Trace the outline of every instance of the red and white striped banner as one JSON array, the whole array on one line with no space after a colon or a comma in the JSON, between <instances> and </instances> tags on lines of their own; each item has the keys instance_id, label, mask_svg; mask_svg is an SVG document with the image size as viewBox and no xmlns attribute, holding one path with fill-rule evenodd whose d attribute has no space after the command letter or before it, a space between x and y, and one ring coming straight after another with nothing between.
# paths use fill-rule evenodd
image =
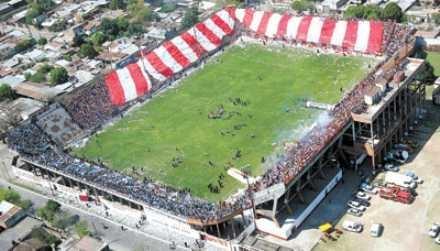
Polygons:
<instances>
[{"instance_id":1,"label":"red and white striped banner","mask_svg":"<svg viewBox=\"0 0 440 251\"><path fill-rule=\"evenodd\" d=\"M383 22L377 21L360 21L354 20L348 21L342 20L338 21L330 18L311 16L293 16L289 14L282 15L275 13L260 11L255 11L252 9L235 9L234 17L246 28L254 32L258 35L265 36L269 38L282 38L299 42L319 44L325 46L334 46L349 51L354 51L363 53L376 54L381 53L384 28Z\"/></svg>"},{"instance_id":2,"label":"red and white striped banner","mask_svg":"<svg viewBox=\"0 0 440 251\"><path fill-rule=\"evenodd\" d=\"M149 92L151 84L148 74L159 81L163 81L170 78L175 74L185 69L198 60L205 54L218 48L223 44L223 38L233 33L235 22L239 22L246 28L261 36L316 44L323 46L331 46L350 51L373 54L381 54L384 28L383 22L377 21L355 21L335 20L330 18L310 16L293 16L289 14L281 14L250 9L237 9L230 7L217 12L203 22L198 23L193 27L174 38L161 44L160 46L140 58L144 59L120 69L114 70L104 77L113 104L121 105Z\"/></svg>"},{"instance_id":3,"label":"red and white striped banner","mask_svg":"<svg viewBox=\"0 0 440 251\"><path fill-rule=\"evenodd\" d=\"M204 53L209 52L216 49L222 45L222 39L233 32L235 20L227 10L221 10L213 15L205 21L198 23L193 27L174 38L165 42L157 48L150 52L145 57L146 64L146 69L151 76L160 81L163 81L169 78L174 74L179 72L198 60Z\"/></svg>"},{"instance_id":4,"label":"red and white striped banner","mask_svg":"<svg viewBox=\"0 0 440 251\"><path fill-rule=\"evenodd\" d=\"M151 90L151 82L145 70L140 59L137 63L133 63L128 65L121 69L114 70L109 73L105 77L105 84L109 93L110 99L113 105L122 105L129 101L134 99L147 93Z\"/></svg>"}]
</instances>

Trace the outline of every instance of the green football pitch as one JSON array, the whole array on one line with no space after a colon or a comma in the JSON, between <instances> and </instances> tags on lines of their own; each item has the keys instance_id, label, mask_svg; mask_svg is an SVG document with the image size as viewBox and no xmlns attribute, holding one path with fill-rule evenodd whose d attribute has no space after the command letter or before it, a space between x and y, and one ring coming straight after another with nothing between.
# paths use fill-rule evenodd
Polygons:
<instances>
[{"instance_id":1,"label":"green football pitch","mask_svg":"<svg viewBox=\"0 0 440 251\"><path fill-rule=\"evenodd\" d=\"M243 185L226 174L227 168L233 167L238 169L245 168L254 176L262 174L266 168L271 166L285 141L298 139L304 132L324 112L305 108L305 99L334 105L342 96L342 91L348 90L368 72L368 65L376 62L372 59L361 57L326 55L318 55L304 50L294 49L277 49L254 45L250 45L243 48L236 46L229 48L221 55L213 59L200 70L187 78L175 88L171 88L128 114L121 120L90 139L86 146L73 150L74 154L92 160L99 159L112 168L141 179L146 177L177 188L190 188L194 195L213 201L224 199ZM219 190L212 192L207 188L210 183L214 186L218 186ZM220 187L217 181L221 173L225 176Z\"/></svg>"}]
</instances>

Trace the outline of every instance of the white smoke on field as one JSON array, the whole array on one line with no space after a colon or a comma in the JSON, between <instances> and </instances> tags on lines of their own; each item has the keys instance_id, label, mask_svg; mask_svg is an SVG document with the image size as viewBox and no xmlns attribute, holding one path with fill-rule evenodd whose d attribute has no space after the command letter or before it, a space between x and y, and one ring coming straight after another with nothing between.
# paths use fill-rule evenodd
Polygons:
<instances>
[{"instance_id":1,"label":"white smoke on field","mask_svg":"<svg viewBox=\"0 0 440 251\"><path fill-rule=\"evenodd\" d=\"M275 165L280 161L284 160L285 147L289 144L294 144L301 141L303 142L307 140L308 134L313 130L325 130L326 126L331 122L332 118L328 111L323 111L309 119L305 119L301 121L300 125L288 130L281 131L277 136L277 141L273 143L274 151L270 156L266 156L263 168L265 171L271 168Z\"/></svg>"}]
</instances>

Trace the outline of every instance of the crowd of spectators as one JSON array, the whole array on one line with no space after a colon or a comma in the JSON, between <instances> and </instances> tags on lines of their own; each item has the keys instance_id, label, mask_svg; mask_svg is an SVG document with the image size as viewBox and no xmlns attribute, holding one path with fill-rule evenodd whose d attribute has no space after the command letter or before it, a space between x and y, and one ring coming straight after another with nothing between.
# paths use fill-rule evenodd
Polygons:
<instances>
[{"instance_id":1,"label":"crowd of spectators","mask_svg":"<svg viewBox=\"0 0 440 251\"><path fill-rule=\"evenodd\" d=\"M388 56L392 56L397 51L404 46L404 44L408 43L412 36L411 36L414 30L409 27L405 25L400 24L391 22L384 22L384 35L382 47L384 55Z\"/></svg>"},{"instance_id":2,"label":"crowd of spectators","mask_svg":"<svg viewBox=\"0 0 440 251\"><path fill-rule=\"evenodd\" d=\"M159 184L147 179L141 181L109 169L100 164L90 163L73 157L59 149L56 145L51 143L49 139L32 121L21 125L8 133L8 146L20 153L24 158L75 177L79 179L122 194L132 199L140 201L149 206L169 211L176 215L199 219L203 221L220 219L235 212L251 207L253 193L280 182L289 183L327 144L346 126L350 119L352 109L362 103L364 95L374 87L376 79L372 72L367 77L346 94L330 113L331 119L328 123L317 125L296 144L288 148L281 159L256 182L240 196L229 201L218 204L209 202L192 196L187 190L179 190ZM60 101L72 117L83 129L91 129L101 126L112 118L121 114L121 110L112 106L102 77L96 83L76 91ZM409 30L404 26L388 23L386 24L383 50L386 55L391 55L406 41L409 35Z\"/></svg>"},{"instance_id":3,"label":"crowd of spectators","mask_svg":"<svg viewBox=\"0 0 440 251\"><path fill-rule=\"evenodd\" d=\"M72 93L65 96L61 102L65 108L75 121L84 129L93 129L105 123L113 116L119 112L118 108L113 107L110 100L104 83L104 79L100 76L95 83L84 88L79 89Z\"/></svg>"}]
</instances>

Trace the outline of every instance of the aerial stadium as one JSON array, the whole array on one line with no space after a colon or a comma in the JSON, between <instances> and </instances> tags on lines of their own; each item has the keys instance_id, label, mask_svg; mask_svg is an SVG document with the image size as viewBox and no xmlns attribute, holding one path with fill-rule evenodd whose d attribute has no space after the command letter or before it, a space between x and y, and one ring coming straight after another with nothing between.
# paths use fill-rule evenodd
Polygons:
<instances>
[{"instance_id":1,"label":"aerial stadium","mask_svg":"<svg viewBox=\"0 0 440 251\"><path fill-rule=\"evenodd\" d=\"M409 27L391 22L356 20L337 20L330 17L303 16L229 7L218 11L193 27L149 50L141 49L117 68L54 100L33 117L8 133L8 145L20 158L13 168L14 174L46 185L55 192L84 197L103 205L110 214L119 212L147 217L188 234L229 247L245 233L256 230L284 239L288 238L341 179L344 168L354 168L364 159L374 171L392 144L400 140L416 118L425 93L424 86L413 79L424 67L424 61L410 58L415 40Z\"/></svg>"}]
</instances>

